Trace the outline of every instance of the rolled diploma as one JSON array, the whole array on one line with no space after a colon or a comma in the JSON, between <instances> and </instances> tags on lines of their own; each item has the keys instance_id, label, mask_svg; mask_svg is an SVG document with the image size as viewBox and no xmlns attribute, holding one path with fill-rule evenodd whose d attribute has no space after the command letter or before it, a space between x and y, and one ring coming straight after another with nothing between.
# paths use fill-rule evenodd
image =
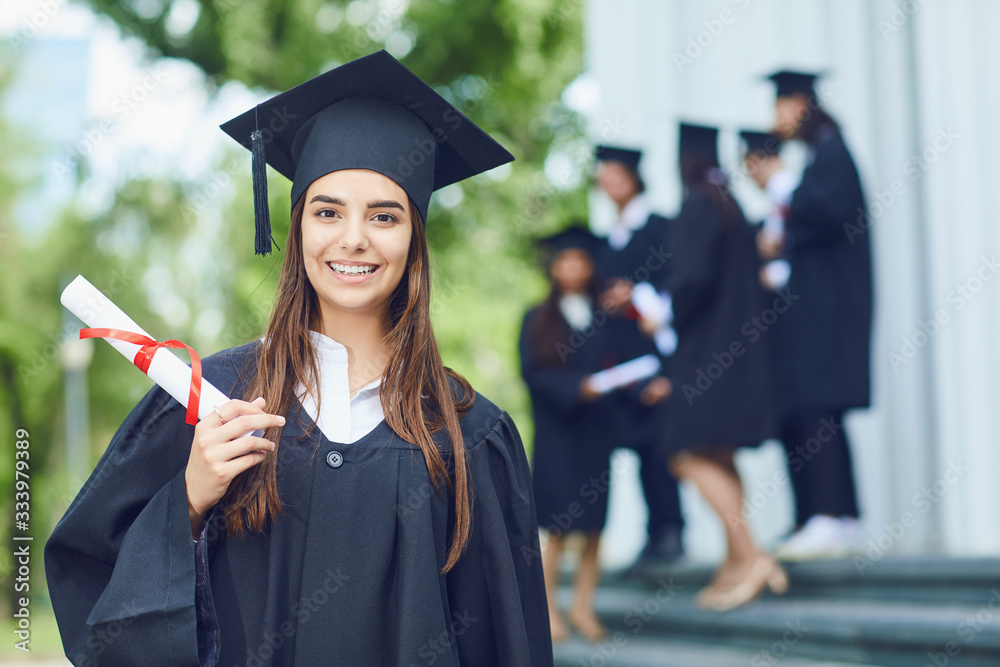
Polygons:
<instances>
[{"instance_id":1,"label":"rolled diploma","mask_svg":"<svg viewBox=\"0 0 1000 667\"><path fill-rule=\"evenodd\" d=\"M661 364L659 359L653 354L648 354L591 375L588 381L589 386L593 391L603 394L653 376L660 370Z\"/></svg>"},{"instance_id":2,"label":"rolled diploma","mask_svg":"<svg viewBox=\"0 0 1000 667\"><path fill-rule=\"evenodd\" d=\"M111 328L135 333L153 338L88 281L79 274L64 290L60 302L90 328ZM186 408L188 400L192 373L191 368L167 348L158 348L154 354L147 373L150 378ZM199 419L203 419L213 412L214 408L228 402L229 398L203 377L198 413ZM104 338L108 343L132 362L142 346L113 338ZM254 435L261 436L263 431L253 431Z\"/></svg>"}]
</instances>

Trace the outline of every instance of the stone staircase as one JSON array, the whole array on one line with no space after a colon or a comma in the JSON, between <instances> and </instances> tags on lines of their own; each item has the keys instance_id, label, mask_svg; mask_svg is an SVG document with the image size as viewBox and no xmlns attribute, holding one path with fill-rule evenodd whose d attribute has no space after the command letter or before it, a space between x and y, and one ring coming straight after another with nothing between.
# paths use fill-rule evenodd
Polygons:
<instances>
[{"instance_id":1,"label":"stone staircase","mask_svg":"<svg viewBox=\"0 0 1000 667\"><path fill-rule=\"evenodd\" d=\"M708 582L711 567L681 566L628 579L614 575L606 576L597 597L597 610L611 637L594 645L575 638L555 648L556 665L582 667L620 665L624 667L727 667L741 665L752 667L809 667L855 665L922 667L1000 666L1000 559L957 559L938 557L889 558L873 561L860 558L788 565L792 588L784 597L766 596L744 608L722 613L699 610L693 603L693 594ZM559 590L564 609L571 593L568 582Z\"/></svg>"}]
</instances>

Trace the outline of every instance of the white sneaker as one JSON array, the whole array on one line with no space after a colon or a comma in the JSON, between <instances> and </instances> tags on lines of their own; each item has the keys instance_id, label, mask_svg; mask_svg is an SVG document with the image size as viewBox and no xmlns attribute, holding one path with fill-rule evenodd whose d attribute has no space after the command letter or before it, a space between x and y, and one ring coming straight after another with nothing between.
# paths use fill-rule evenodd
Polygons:
<instances>
[{"instance_id":1,"label":"white sneaker","mask_svg":"<svg viewBox=\"0 0 1000 667\"><path fill-rule=\"evenodd\" d=\"M781 560L795 561L832 558L843 558L856 552L859 547L861 531L860 522L856 519L847 517L837 518L824 515L815 515L808 520L804 526L781 545L775 552L775 557Z\"/></svg>"}]
</instances>

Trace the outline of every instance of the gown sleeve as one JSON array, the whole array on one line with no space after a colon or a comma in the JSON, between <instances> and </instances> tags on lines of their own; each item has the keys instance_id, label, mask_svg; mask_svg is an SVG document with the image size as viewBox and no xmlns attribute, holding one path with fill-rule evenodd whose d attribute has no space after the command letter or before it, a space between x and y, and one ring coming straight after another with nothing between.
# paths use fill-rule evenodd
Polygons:
<instances>
[{"instance_id":1,"label":"gown sleeve","mask_svg":"<svg viewBox=\"0 0 1000 667\"><path fill-rule=\"evenodd\" d=\"M539 363L530 334L530 321L535 311L531 311L525 318L520 337L519 345L522 375L534 400L543 401L548 407L564 413L571 412L580 406L583 401L580 394L580 384L589 372L576 364L567 363L555 366L543 366ZM577 352L567 345L566 355L571 355Z\"/></svg>"},{"instance_id":2,"label":"gown sleeve","mask_svg":"<svg viewBox=\"0 0 1000 667\"><path fill-rule=\"evenodd\" d=\"M213 663L204 633L200 643L196 595L198 588L195 545L191 535L184 473L194 429L184 421L184 408L156 386L137 405L116 433L104 455L46 544L45 561L47 581L66 655L76 665L196 665Z\"/></svg>"},{"instance_id":3,"label":"gown sleeve","mask_svg":"<svg viewBox=\"0 0 1000 667\"><path fill-rule=\"evenodd\" d=\"M455 622L455 637L461 664L482 667L551 667L553 660L545 589L543 580L537 523L529 468L519 434L510 417L502 411L492 430L469 451L469 479L473 494L473 512L470 539L463 556L448 574L449 602Z\"/></svg>"}]
</instances>

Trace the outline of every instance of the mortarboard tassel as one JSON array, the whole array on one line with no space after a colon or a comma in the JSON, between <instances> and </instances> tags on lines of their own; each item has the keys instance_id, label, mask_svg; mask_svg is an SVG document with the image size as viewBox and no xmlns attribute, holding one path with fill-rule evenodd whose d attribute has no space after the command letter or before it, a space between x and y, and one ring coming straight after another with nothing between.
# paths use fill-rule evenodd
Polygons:
<instances>
[{"instance_id":1,"label":"mortarboard tassel","mask_svg":"<svg viewBox=\"0 0 1000 667\"><path fill-rule=\"evenodd\" d=\"M267 190L266 167L266 160L262 132L258 128L251 133L252 175L254 198L255 226L255 255L268 255L271 251L271 232Z\"/></svg>"}]
</instances>

